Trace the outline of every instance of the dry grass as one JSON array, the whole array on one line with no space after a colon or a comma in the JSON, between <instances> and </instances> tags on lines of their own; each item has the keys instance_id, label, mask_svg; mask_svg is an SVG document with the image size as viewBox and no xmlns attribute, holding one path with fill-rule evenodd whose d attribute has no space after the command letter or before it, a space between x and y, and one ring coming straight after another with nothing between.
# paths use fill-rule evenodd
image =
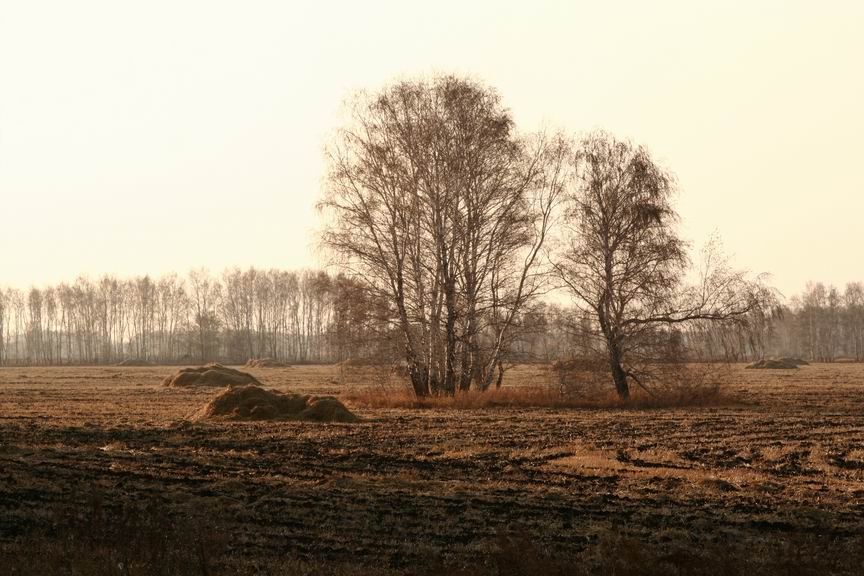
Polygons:
<instances>
[{"instance_id":1,"label":"dry grass","mask_svg":"<svg viewBox=\"0 0 864 576\"><path fill-rule=\"evenodd\" d=\"M454 395L436 395L425 397L417 397L412 391L401 388L368 387L362 389L345 393L341 397L348 403L359 407L381 409L432 409L471 410L495 408L531 407L544 408L563 408L576 407L569 400L552 389L539 387L505 388L490 390L486 392L472 391L459 392Z\"/></svg>"},{"instance_id":2,"label":"dry grass","mask_svg":"<svg viewBox=\"0 0 864 576\"><path fill-rule=\"evenodd\" d=\"M653 409L687 407L727 406L741 404L741 399L726 392L721 385L683 385L660 387L651 392L637 388L632 390L629 400L621 400L609 385L607 390L596 390L593 395L569 394L554 386L541 384L535 385L507 386L482 392L474 390L460 391L453 395L433 395L425 397L417 397L412 390L403 386L369 386L343 393L341 397L346 403L358 407L377 409L415 409L476 410L504 408L591 409Z\"/></svg>"}]
</instances>

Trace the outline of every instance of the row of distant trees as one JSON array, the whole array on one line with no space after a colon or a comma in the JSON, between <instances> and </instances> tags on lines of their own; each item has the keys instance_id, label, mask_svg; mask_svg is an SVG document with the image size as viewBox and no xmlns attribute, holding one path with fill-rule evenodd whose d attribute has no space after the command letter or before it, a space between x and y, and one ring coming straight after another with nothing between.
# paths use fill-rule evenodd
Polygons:
<instances>
[{"instance_id":1,"label":"row of distant trees","mask_svg":"<svg viewBox=\"0 0 864 576\"><path fill-rule=\"evenodd\" d=\"M289 362L334 362L352 353L363 353L363 343L375 340L360 333L375 323L369 323L370 304L356 295L356 283L346 277L317 271L294 272L250 269L243 271L233 268L216 277L200 269L183 277L173 274L157 278L146 276L127 279L105 276L95 281L81 277L73 283L26 290L11 288L0 290L0 365L109 364L131 359L156 363L177 363L199 361L243 362L252 357L270 357Z\"/></svg>"},{"instance_id":2,"label":"row of distant trees","mask_svg":"<svg viewBox=\"0 0 864 576\"><path fill-rule=\"evenodd\" d=\"M802 294L792 297L787 305L775 307L766 314L753 315L747 323L732 327L712 326L707 325L694 327L691 335L697 358L741 361L771 356L792 356L819 362L830 362L841 360L864 361L864 284L852 281L843 290L820 283L809 283Z\"/></svg>"},{"instance_id":3,"label":"row of distant trees","mask_svg":"<svg viewBox=\"0 0 864 576\"><path fill-rule=\"evenodd\" d=\"M148 276L127 279L105 276L95 281L82 277L73 282L40 288L0 290L0 365L111 364L130 359L159 363L218 361L237 364L250 358L269 357L286 362L338 362L350 358L362 362L392 363L402 360L400 335L386 301L369 300L363 286L345 276L316 271L249 270L228 270L217 276L198 269L185 276L171 274L155 279ZM803 293L790 299L788 304L753 311L735 325L698 321L664 334L670 343L685 342L686 359L696 361L748 361L769 356L793 356L820 362L843 360L864 361L864 283L852 282L842 290L819 283L809 283ZM572 357L594 357L605 352L602 332L593 316L575 307L538 300L514 316L503 363L546 362Z\"/></svg>"},{"instance_id":4,"label":"row of distant trees","mask_svg":"<svg viewBox=\"0 0 864 576\"><path fill-rule=\"evenodd\" d=\"M768 357L794 357L816 362L852 361L864 363L864 282L851 282L842 289L820 283L809 283L802 293L772 307L755 309L736 323L693 322L665 334L670 345L678 344L684 361L747 362ZM604 353L598 326L589 315L582 315L571 307L545 303L540 303L525 314L521 321L519 334L514 341L512 357L519 360L539 359L546 362L571 356L590 357Z\"/></svg>"},{"instance_id":5,"label":"row of distant trees","mask_svg":"<svg viewBox=\"0 0 864 576\"><path fill-rule=\"evenodd\" d=\"M842 292L836 288L818 283L809 285L803 294L793 300L793 309L797 310L797 314L790 317L788 322L780 322L778 330L778 347L794 350L799 354L818 361L830 361L842 357L864 362L864 284L859 282L847 284Z\"/></svg>"}]
</instances>

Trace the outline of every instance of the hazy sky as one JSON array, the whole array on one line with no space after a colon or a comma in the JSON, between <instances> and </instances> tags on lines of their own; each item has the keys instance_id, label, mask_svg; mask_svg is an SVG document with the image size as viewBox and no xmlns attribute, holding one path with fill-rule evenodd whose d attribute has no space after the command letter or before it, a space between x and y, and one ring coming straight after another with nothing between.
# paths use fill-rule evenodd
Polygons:
<instances>
[{"instance_id":1,"label":"hazy sky","mask_svg":"<svg viewBox=\"0 0 864 576\"><path fill-rule=\"evenodd\" d=\"M864 157L864 1L621 2L355 2L77 1L0 0L0 285L29 286L107 272L126 275L236 266L297 268L317 264L312 249L317 218L313 206L321 188L322 148L339 121L340 102L355 88L377 88L396 78L439 72L467 73L499 89L522 130L559 126L573 133L600 127L647 146L680 180L679 208L685 236L698 245L717 229L738 266L773 273L775 285L789 296L811 278L839 284L863 278Z\"/></svg>"}]
</instances>

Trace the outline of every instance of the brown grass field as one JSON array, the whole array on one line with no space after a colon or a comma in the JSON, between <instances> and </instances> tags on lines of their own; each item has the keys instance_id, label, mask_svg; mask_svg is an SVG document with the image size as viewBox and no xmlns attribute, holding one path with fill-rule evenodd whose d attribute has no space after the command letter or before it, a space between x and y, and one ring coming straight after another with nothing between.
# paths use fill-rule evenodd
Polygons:
<instances>
[{"instance_id":1,"label":"brown grass field","mask_svg":"<svg viewBox=\"0 0 864 576\"><path fill-rule=\"evenodd\" d=\"M460 573L464 574L603 573L615 574L776 573L793 574L864 573L864 365L836 364L781 371L730 368L726 390L739 401L725 406L651 409L522 408L504 404L468 409L366 408L350 401L359 383L347 384L338 367L312 366L249 370L269 387L294 392L341 395L363 420L359 425L292 422L189 422L184 419L219 391L160 387L170 367L0 368L0 562L11 574ZM537 366L519 366L508 374L507 387L543 384L550 374Z\"/></svg>"}]
</instances>

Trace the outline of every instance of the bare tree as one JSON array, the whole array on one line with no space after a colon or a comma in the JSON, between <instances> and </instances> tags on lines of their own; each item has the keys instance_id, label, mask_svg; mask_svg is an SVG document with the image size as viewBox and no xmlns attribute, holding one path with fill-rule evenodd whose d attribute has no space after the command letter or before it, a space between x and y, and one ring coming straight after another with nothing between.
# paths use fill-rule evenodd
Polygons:
<instances>
[{"instance_id":1,"label":"bare tree","mask_svg":"<svg viewBox=\"0 0 864 576\"><path fill-rule=\"evenodd\" d=\"M191 289L191 299L194 315L194 325L196 329L199 359L203 361L216 357L219 332L220 320L216 312L221 292L221 286L211 276L208 271L201 269L192 271L189 275L189 281Z\"/></svg>"},{"instance_id":2,"label":"bare tree","mask_svg":"<svg viewBox=\"0 0 864 576\"><path fill-rule=\"evenodd\" d=\"M641 365L671 341L670 327L694 321L731 322L743 318L762 303L768 293L758 281L751 281L746 274L733 271L715 250L708 250L696 284L688 287L684 281L689 262L686 245L675 232L677 216L672 203L675 186L674 177L655 163L645 149L617 139L603 132L595 132L581 140L572 158L575 178L565 198L566 210L562 246L553 260L557 276L575 299L580 308L591 313L597 324L616 391L623 400L629 397L631 382L645 386Z\"/></svg>"},{"instance_id":3,"label":"bare tree","mask_svg":"<svg viewBox=\"0 0 864 576\"><path fill-rule=\"evenodd\" d=\"M489 385L509 342L507 335L519 310L540 289L538 254L544 244L563 179L563 140L551 138L524 139L517 135L510 116L496 92L470 80L445 76L427 80L399 82L374 95L360 93L350 106L350 119L327 152L329 175L324 197L318 206L330 217L322 239L344 268L365 284L369 300L382 299L391 304L391 321L401 332L408 371L416 394L451 393L475 384L482 389Z\"/></svg>"}]
</instances>

